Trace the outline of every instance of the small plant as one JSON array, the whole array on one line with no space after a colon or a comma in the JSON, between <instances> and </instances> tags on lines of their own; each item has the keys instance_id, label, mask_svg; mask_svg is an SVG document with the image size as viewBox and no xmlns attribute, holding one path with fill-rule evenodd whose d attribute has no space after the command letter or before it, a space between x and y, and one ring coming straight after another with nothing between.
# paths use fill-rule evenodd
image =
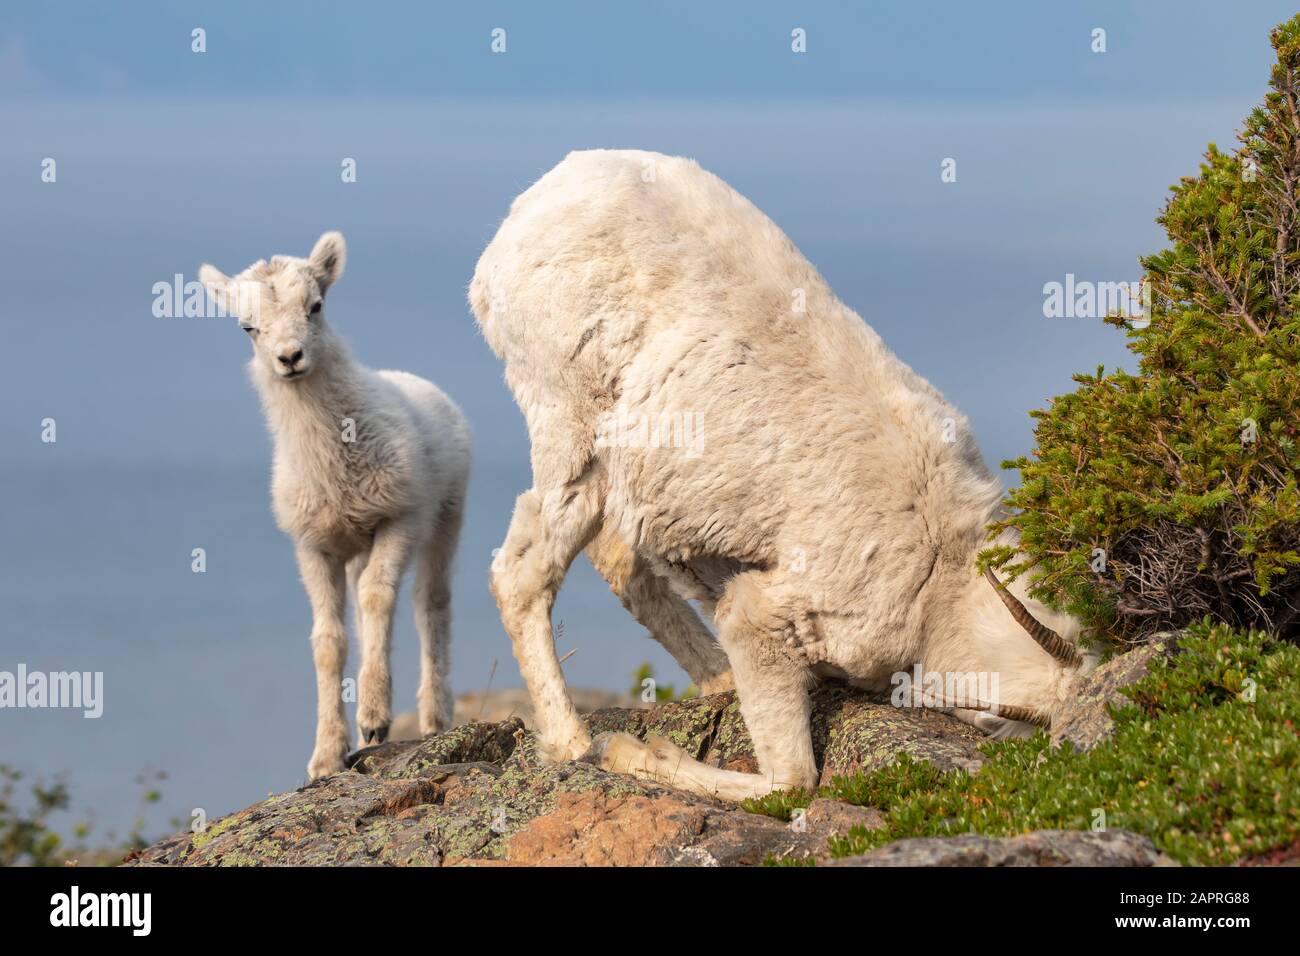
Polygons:
<instances>
[{"instance_id":1,"label":"small plant","mask_svg":"<svg viewBox=\"0 0 1300 956\"><path fill-rule=\"evenodd\" d=\"M633 684L628 693L640 700L645 689L644 683L647 679L653 682L655 702L662 702L691 699L699 696L698 688L693 684L688 685L679 697L676 692L675 684L660 684L654 677L652 665L648 662L643 662L633 674Z\"/></svg>"},{"instance_id":2,"label":"small plant","mask_svg":"<svg viewBox=\"0 0 1300 956\"><path fill-rule=\"evenodd\" d=\"M89 821L78 821L71 826L72 842L64 839L50 824L49 817L69 810L71 801L68 787L62 780L50 785L35 783L30 787L30 800L28 806L20 806L16 794L17 786L23 778L20 772L0 763L0 866L61 866L82 863L93 865L117 865L127 853L144 849L150 842L144 835L144 808L162 800L155 783L166 779L165 773L145 771L135 777L136 785L142 788L141 810L124 839L120 840L110 831L103 846L91 847L85 844L93 829ZM180 826L180 821L172 820L173 826Z\"/></svg>"},{"instance_id":3,"label":"small plant","mask_svg":"<svg viewBox=\"0 0 1300 956\"><path fill-rule=\"evenodd\" d=\"M801 788L795 788L790 790L776 791L760 797L747 799L741 802L741 808L749 812L769 816L788 822L792 819L795 810L808 808L816 794Z\"/></svg>"},{"instance_id":4,"label":"small plant","mask_svg":"<svg viewBox=\"0 0 1300 956\"><path fill-rule=\"evenodd\" d=\"M48 786L37 783L30 787L31 806L21 807L17 804L15 794L16 786L22 779L21 773L0 763L0 866L28 865L35 866L60 865L63 861L59 851L63 844L62 838L50 828L47 818L51 814L68 809L69 794L65 784L61 781Z\"/></svg>"}]
</instances>

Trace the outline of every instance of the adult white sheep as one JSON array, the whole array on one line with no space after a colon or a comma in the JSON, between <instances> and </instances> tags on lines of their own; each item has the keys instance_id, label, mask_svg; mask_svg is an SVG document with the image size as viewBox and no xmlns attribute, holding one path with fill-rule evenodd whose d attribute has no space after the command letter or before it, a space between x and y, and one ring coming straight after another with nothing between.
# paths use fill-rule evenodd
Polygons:
<instances>
[{"instance_id":1,"label":"adult white sheep","mask_svg":"<svg viewBox=\"0 0 1300 956\"><path fill-rule=\"evenodd\" d=\"M535 706L543 752L554 761L586 756L607 767L734 799L816 782L807 688L816 677L835 677L882 689L918 664L927 675L989 678L990 701L962 695L960 716L1000 735L1030 730L1022 721L1046 722L1069 693L1080 666L1078 623L977 574L973 561L1001 498L961 415L883 345L770 220L729 186L690 160L637 151L574 152L519 197L478 263L469 291L473 311L528 422L534 487L520 496L490 581ZM729 662L762 773L745 774L704 766L664 741L613 734L592 744L568 697L555 655L548 613L571 559L597 534L617 534L638 558L710 613Z\"/></svg>"},{"instance_id":2,"label":"adult white sheep","mask_svg":"<svg viewBox=\"0 0 1300 956\"><path fill-rule=\"evenodd\" d=\"M340 232L323 234L307 259L283 256L257 262L232 279L206 263L199 271L202 283L250 336L254 353L249 367L274 439L272 502L277 524L295 540L297 560L314 615L311 636L317 680L318 712L315 746L307 771L312 779L341 771L350 747L341 686L348 645L344 616L348 586L355 596L362 661L358 677L357 726L363 745L384 742L391 722L390 641L395 600L405 568L415 560L415 617L421 645L421 675L418 696L419 729L426 734L451 727L452 699L448 678L450 629L450 573L461 525L471 456L469 429L460 411L434 384L402 371L372 371L356 363L324 317L324 295L344 270L345 244Z\"/></svg>"}]
</instances>

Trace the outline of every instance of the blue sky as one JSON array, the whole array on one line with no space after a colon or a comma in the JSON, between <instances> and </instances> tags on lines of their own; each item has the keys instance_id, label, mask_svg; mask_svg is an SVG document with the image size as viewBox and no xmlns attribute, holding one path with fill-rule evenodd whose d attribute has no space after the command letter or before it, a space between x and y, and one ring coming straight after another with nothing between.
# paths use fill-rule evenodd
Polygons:
<instances>
[{"instance_id":1,"label":"blue sky","mask_svg":"<svg viewBox=\"0 0 1300 956\"><path fill-rule=\"evenodd\" d=\"M451 3L261 2L9 3L0 15L4 85L53 96L226 98L415 96L636 97L844 98L871 97L1092 101L1196 98L1254 91L1260 79L1256 66L1267 52L1266 29L1295 12L1282 3L1148 2L1060 2L940 3L929 0L787 3L654 2ZM199 59L189 52L189 33L197 25L208 30L208 53ZM808 56L789 56L789 33L796 26L808 30ZM1107 29L1107 56L1087 56L1093 27ZM489 33L496 26L507 30L507 56L489 54Z\"/></svg>"}]
</instances>

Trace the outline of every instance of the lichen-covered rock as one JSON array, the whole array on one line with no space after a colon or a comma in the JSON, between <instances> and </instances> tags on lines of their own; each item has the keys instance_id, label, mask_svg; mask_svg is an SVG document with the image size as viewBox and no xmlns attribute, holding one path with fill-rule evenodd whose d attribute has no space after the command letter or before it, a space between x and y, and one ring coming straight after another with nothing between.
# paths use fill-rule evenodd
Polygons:
<instances>
[{"instance_id":1,"label":"lichen-covered rock","mask_svg":"<svg viewBox=\"0 0 1300 956\"><path fill-rule=\"evenodd\" d=\"M1051 735L1053 746L1065 742L1080 751L1088 750L1110 737L1115 726L1107 708L1129 702L1119 691L1147 675L1151 662L1171 656L1176 651L1178 632L1163 632L1153 636L1149 642L1109 660L1084 677L1080 684L1077 696L1067 704L1054 720Z\"/></svg>"},{"instance_id":2,"label":"lichen-covered rock","mask_svg":"<svg viewBox=\"0 0 1300 956\"><path fill-rule=\"evenodd\" d=\"M1123 830L1094 831L1040 830L1012 837L1001 838L972 834L943 838L918 838L899 840L862 855L838 859L829 864L835 866L921 866L932 867L1049 866L1138 867L1178 865L1157 850L1149 838Z\"/></svg>"},{"instance_id":3,"label":"lichen-covered rock","mask_svg":"<svg viewBox=\"0 0 1300 956\"><path fill-rule=\"evenodd\" d=\"M827 840L855 826L880 826L878 812L819 799L791 823L745 812L734 805L605 771L584 762L547 765L539 759L533 734L516 718L498 722L474 722L422 740L392 741L354 754L349 770L218 819L199 834L181 833L153 845L131 861L133 865L442 865L446 864L599 865L753 865L769 858L825 858ZM980 735L954 719L932 711L900 710L843 687L825 686L814 694L814 742L826 777L885 765L903 750L942 767L978 768ZM756 770L751 744L732 693L638 709L605 709L586 717L592 735L607 731L662 735L705 761L738 770Z\"/></svg>"},{"instance_id":4,"label":"lichen-covered rock","mask_svg":"<svg viewBox=\"0 0 1300 956\"><path fill-rule=\"evenodd\" d=\"M975 772L983 761L978 746L987 738L971 727L937 710L899 709L871 695L836 684L823 684L814 691L812 731L815 756L822 769L821 785L829 783L832 777L887 766L902 751L945 770L960 768ZM652 734L664 737L702 762L741 772L757 772L758 768L734 691L640 710L613 709L596 711L585 719L593 735L609 731L625 731L642 739Z\"/></svg>"}]
</instances>

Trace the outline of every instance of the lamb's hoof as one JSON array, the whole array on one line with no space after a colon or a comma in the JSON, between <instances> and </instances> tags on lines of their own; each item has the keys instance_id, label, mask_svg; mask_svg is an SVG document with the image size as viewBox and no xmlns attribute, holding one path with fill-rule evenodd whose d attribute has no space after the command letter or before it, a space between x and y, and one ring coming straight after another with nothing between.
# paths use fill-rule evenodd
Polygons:
<instances>
[{"instance_id":1,"label":"lamb's hoof","mask_svg":"<svg viewBox=\"0 0 1300 956\"><path fill-rule=\"evenodd\" d=\"M359 728L360 732L362 748L377 746L385 742L388 736L390 725L386 724L381 726L370 728L363 727Z\"/></svg>"},{"instance_id":2,"label":"lamb's hoof","mask_svg":"<svg viewBox=\"0 0 1300 956\"><path fill-rule=\"evenodd\" d=\"M350 748L345 742L341 750L324 753L314 753L307 767L308 781L314 781L340 773L347 769L347 758Z\"/></svg>"},{"instance_id":3,"label":"lamb's hoof","mask_svg":"<svg viewBox=\"0 0 1300 956\"><path fill-rule=\"evenodd\" d=\"M421 737L426 737L441 734L453 728L452 715L441 713L434 715L421 715L419 719L419 730Z\"/></svg>"}]
</instances>

